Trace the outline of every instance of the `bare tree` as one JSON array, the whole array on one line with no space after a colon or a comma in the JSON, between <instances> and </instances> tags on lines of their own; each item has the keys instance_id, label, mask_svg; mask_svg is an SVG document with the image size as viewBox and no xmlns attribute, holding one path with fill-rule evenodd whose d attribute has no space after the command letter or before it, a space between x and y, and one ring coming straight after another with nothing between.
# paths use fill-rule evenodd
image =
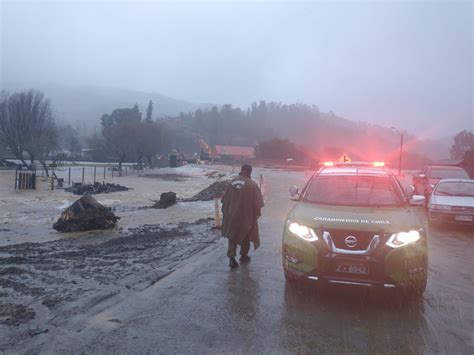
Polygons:
<instances>
[{"instance_id":1,"label":"bare tree","mask_svg":"<svg viewBox=\"0 0 474 355\"><path fill-rule=\"evenodd\" d=\"M28 138L24 133L24 122L18 117L12 114L12 100L10 94L3 92L0 103L0 138L5 146L9 148L16 158L18 159L26 166L28 165L25 160L24 155L24 149Z\"/></svg>"},{"instance_id":2,"label":"bare tree","mask_svg":"<svg viewBox=\"0 0 474 355\"><path fill-rule=\"evenodd\" d=\"M45 169L47 175L49 175L46 161L48 154L57 146L57 132L53 112L50 101L44 98L42 93L34 90L30 90L25 92L15 93L11 95L4 93L0 105L0 124L1 138L19 160L26 166L24 152L28 153L32 166L37 158Z\"/></svg>"}]
</instances>

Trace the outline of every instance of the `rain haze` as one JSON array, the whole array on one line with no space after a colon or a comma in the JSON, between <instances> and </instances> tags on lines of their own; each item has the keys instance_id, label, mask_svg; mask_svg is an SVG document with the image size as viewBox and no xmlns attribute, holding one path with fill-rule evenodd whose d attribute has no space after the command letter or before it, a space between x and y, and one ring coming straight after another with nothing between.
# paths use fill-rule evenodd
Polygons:
<instances>
[{"instance_id":1,"label":"rain haze","mask_svg":"<svg viewBox=\"0 0 474 355\"><path fill-rule=\"evenodd\" d=\"M0 354L474 354L473 324L474 253L473 1L464 1L194 1L0 1Z\"/></svg>"},{"instance_id":2,"label":"rain haze","mask_svg":"<svg viewBox=\"0 0 474 355\"><path fill-rule=\"evenodd\" d=\"M58 84L72 86L82 85L119 88L158 93L193 103L230 104L246 109L251 102L260 100L317 105L324 112L330 111L349 120L373 122L386 126L396 126L424 137L443 138L473 127L472 17L473 7L471 1L317 2L176 2L90 2L86 1L26 2L1 1L1 78L3 86L10 88Z\"/></svg>"}]
</instances>

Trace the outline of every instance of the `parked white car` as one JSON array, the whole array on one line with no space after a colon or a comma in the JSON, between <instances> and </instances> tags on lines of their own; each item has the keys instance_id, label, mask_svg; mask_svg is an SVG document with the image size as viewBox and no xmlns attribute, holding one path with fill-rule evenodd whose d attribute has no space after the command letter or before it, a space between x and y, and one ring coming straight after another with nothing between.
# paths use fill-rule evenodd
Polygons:
<instances>
[{"instance_id":1,"label":"parked white car","mask_svg":"<svg viewBox=\"0 0 474 355\"><path fill-rule=\"evenodd\" d=\"M441 179L432 191L428 206L429 219L430 223L449 223L474 224L474 180L466 179Z\"/></svg>"}]
</instances>

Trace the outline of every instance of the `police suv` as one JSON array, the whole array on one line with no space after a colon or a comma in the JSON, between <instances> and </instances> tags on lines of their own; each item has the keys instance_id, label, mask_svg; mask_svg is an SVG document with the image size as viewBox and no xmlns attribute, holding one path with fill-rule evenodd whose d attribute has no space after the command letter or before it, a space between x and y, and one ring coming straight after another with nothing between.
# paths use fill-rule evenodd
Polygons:
<instances>
[{"instance_id":1,"label":"police suv","mask_svg":"<svg viewBox=\"0 0 474 355\"><path fill-rule=\"evenodd\" d=\"M314 280L321 284L345 284L369 287L386 288L397 288L410 296L417 296L422 294L426 288L428 255L427 237L421 221L415 212L414 206L424 204L424 196L413 196L414 188L410 185L405 191L396 177L383 167L383 163L325 163L321 169L313 175L300 193L295 185L290 188L290 196L298 202L288 214L284 227L282 248L284 275L289 282L305 279Z\"/></svg>"}]
</instances>

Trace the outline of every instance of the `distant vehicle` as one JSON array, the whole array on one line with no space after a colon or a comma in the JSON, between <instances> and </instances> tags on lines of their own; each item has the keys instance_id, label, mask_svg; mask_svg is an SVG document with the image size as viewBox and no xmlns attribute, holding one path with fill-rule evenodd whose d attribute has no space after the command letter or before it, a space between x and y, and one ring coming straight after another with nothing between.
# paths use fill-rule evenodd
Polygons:
<instances>
[{"instance_id":1,"label":"distant vehicle","mask_svg":"<svg viewBox=\"0 0 474 355\"><path fill-rule=\"evenodd\" d=\"M426 289L428 256L427 237L421 221L412 206L424 204L424 196L413 196L414 187L410 185L405 192L396 177L384 168L381 163L368 164L354 163L324 163L323 167L314 174L300 193L295 185L290 188L290 195L298 202L288 214L284 227L282 249L284 275L289 282L301 280L312 280L322 284L343 284L384 289L389 288L402 290L405 295L420 296Z\"/></svg>"},{"instance_id":2,"label":"distant vehicle","mask_svg":"<svg viewBox=\"0 0 474 355\"><path fill-rule=\"evenodd\" d=\"M417 175L413 177L413 184L415 187L415 194L425 196L426 205L428 204L431 193L438 182L442 179L450 178L465 179L469 179L469 175L463 168L455 166L429 165L424 167L422 171Z\"/></svg>"},{"instance_id":3,"label":"distant vehicle","mask_svg":"<svg viewBox=\"0 0 474 355\"><path fill-rule=\"evenodd\" d=\"M432 193L428 206L429 222L432 223L449 223L474 224L474 180L464 179L442 179L435 187Z\"/></svg>"}]
</instances>

